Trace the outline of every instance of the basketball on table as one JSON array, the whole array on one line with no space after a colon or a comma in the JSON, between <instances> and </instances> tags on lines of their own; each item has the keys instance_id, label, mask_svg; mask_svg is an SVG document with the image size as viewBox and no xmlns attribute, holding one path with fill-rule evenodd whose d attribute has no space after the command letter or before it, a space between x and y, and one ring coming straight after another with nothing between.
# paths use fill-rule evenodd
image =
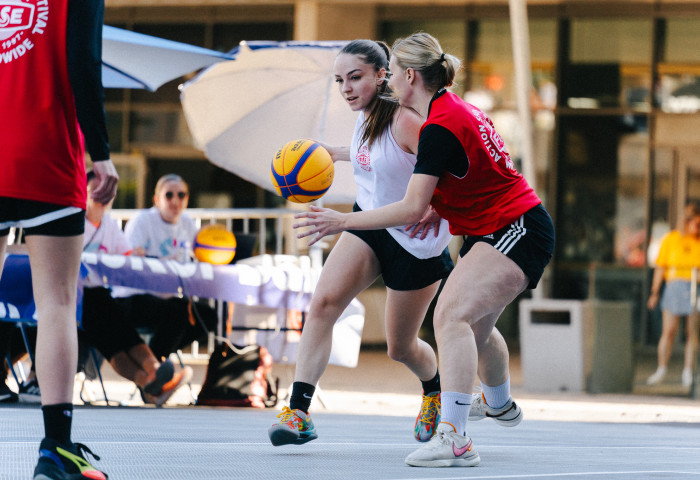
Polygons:
<instances>
[{"instance_id":1,"label":"basketball on table","mask_svg":"<svg viewBox=\"0 0 700 480\"><path fill-rule=\"evenodd\" d=\"M330 155L326 149L314 141L305 139L298 139L290 142L278 150L272 161L271 168L271 179L277 193L287 200L297 203L305 203L313 201L324 195L331 186L334 176L334 166Z\"/></svg>"},{"instance_id":2,"label":"basketball on table","mask_svg":"<svg viewBox=\"0 0 700 480\"><path fill-rule=\"evenodd\" d=\"M234 234L225 229L222 225L212 224L202 227L195 237L194 246L194 255L199 261L214 264L227 264L231 262L235 256L237 243Z\"/></svg>"}]
</instances>

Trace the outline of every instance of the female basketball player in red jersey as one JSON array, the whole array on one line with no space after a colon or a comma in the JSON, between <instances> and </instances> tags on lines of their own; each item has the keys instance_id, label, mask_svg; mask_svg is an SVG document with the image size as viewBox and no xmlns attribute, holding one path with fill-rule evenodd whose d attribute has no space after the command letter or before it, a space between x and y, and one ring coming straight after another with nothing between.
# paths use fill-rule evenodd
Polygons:
<instances>
[{"instance_id":1,"label":"female basketball player in red jersey","mask_svg":"<svg viewBox=\"0 0 700 480\"><path fill-rule=\"evenodd\" d=\"M417 163L406 194L402 200L375 210L343 214L327 209L313 207L311 212L300 213L295 228L308 227L299 237L314 235L310 245L327 235L350 229L374 229L419 222L429 203L449 223L451 233L465 237L459 261L446 283L436 305L434 323L440 363L442 386L442 417L435 436L425 445L408 456L405 463L415 466L475 466L481 461L466 432L467 419L493 418L502 426L515 426L522 420L522 412L510 396L507 345L494 325L505 307L527 288L535 288L553 252L554 230L552 222L536 194L514 167L501 138L486 115L447 90L462 64L456 57L444 53L438 41L427 33L417 33L394 43L390 67L392 74L390 84L401 105L415 110L426 120L420 132ZM484 393L473 398L471 392L478 373Z\"/></svg>"},{"instance_id":2,"label":"female basketball player in red jersey","mask_svg":"<svg viewBox=\"0 0 700 480\"><path fill-rule=\"evenodd\" d=\"M0 271L10 227L22 227L30 258L34 297L38 314L38 332L35 364L41 395L45 432L39 451L39 460L34 472L34 480L88 479L99 480L107 477L84 460L83 451L90 451L81 444L74 444L71 439L73 384L78 354L76 322L77 284L82 247L86 201L86 182L83 138L91 154L98 183L91 197L104 204L116 195L118 175L110 159L101 80L101 36L104 5L101 0L58 0L46 1L28 0L24 2L10 2L11 15L28 23L17 27L20 22L0 24L0 38L8 40L2 46L3 61L0 65L0 143Z\"/></svg>"}]
</instances>

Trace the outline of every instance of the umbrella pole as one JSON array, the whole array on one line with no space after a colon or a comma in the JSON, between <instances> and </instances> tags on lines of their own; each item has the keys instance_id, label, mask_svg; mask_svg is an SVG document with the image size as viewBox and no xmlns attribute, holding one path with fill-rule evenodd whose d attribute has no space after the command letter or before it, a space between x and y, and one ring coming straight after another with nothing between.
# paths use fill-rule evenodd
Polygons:
<instances>
[{"instance_id":1,"label":"umbrella pole","mask_svg":"<svg viewBox=\"0 0 700 480\"><path fill-rule=\"evenodd\" d=\"M533 151L531 110L530 105L531 73L530 63L528 21L525 0L509 0L514 69L516 86L516 97L522 135L521 153L523 174L532 188L536 190L536 174L533 160L534 156Z\"/></svg>"},{"instance_id":2,"label":"umbrella pole","mask_svg":"<svg viewBox=\"0 0 700 480\"><path fill-rule=\"evenodd\" d=\"M531 81L530 50L526 0L509 0L510 19L517 104L520 121L520 126L522 131L521 158L523 175L531 187L536 191L536 171L534 163L533 135L530 98ZM531 292L534 299L543 299L542 287L538 287Z\"/></svg>"}]
</instances>

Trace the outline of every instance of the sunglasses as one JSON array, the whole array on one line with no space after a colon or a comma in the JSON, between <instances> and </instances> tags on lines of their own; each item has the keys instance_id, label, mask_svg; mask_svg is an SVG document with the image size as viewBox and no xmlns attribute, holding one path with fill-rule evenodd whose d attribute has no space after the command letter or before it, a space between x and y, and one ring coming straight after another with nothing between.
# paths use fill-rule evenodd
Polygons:
<instances>
[{"instance_id":1,"label":"sunglasses","mask_svg":"<svg viewBox=\"0 0 700 480\"><path fill-rule=\"evenodd\" d=\"M188 194L186 192L182 192L182 191L175 193L177 192L175 192L170 191L165 193L165 195L166 199L170 200L176 195L181 200L186 198Z\"/></svg>"}]
</instances>

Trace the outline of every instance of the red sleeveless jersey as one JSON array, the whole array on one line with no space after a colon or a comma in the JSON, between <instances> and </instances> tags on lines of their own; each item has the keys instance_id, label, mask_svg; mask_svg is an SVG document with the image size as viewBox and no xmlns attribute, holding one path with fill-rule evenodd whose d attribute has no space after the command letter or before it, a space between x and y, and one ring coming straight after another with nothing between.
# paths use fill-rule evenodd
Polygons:
<instances>
[{"instance_id":1,"label":"red sleeveless jersey","mask_svg":"<svg viewBox=\"0 0 700 480\"><path fill-rule=\"evenodd\" d=\"M433 101L427 120L421 130L428 124L440 125L453 133L462 145L469 162L467 174L461 179L446 171L439 178L431 203L439 214L448 221L452 235L487 235L515 221L523 214L542 202L520 173L516 171L502 139L495 129L489 117L477 108L467 103L451 92L446 92Z\"/></svg>"},{"instance_id":2,"label":"red sleeveless jersey","mask_svg":"<svg viewBox=\"0 0 700 480\"><path fill-rule=\"evenodd\" d=\"M70 0L0 0L0 196L40 201L85 209L86 188L83 139L78 123L73 93L69 78L66 45L68 4Z\"/></svg>"}]
</instances>

